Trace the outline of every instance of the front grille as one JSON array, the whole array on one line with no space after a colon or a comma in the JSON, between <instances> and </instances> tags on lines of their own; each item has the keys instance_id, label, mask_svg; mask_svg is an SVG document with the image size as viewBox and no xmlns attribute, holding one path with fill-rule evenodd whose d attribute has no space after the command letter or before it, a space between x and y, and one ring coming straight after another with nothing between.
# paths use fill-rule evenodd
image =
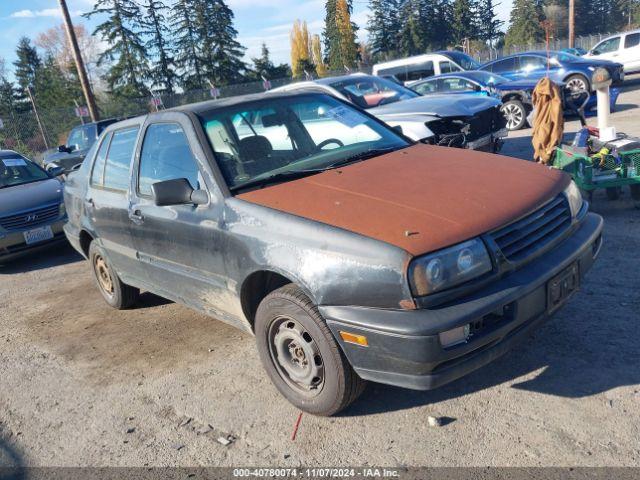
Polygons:
<instances>
[{"instance_id":1,"label":"front grille","mask_svg":"<svg viewBox=\"0 0 640 480\"><path fill-rule=\"evenodd\" d=\"M564 195L559 195L553 200L526 217L503 228L491 234L491 236L506 258L513 262L521 262L551 243L565 232L571 226L571 214L568 202Z\"/></svg>"},{"instance_id":2,"label":"front grille","mask_svg":"<svg viewBox=\"0 0 640 480\"><path fill-rule=\"evenodd\" d=\"M0 227L8 231L15 231L22 230L44 224L56 219L59 215L59 204L55 204L48 206L23 212L14 215L2 217L0 219Z\"/></svg>"}]
</instances>

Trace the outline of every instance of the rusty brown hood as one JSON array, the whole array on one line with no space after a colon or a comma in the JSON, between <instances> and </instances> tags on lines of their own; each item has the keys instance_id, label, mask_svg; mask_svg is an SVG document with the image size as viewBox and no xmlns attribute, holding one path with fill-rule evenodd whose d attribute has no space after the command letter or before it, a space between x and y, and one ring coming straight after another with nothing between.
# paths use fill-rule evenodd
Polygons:
<instances>
[{"instance_id":1,"label":"rusty brown hood","mask_svg":"<svg viewBox=\"0 0 640 480\"><path fill-rule=\"evenodd\" d=\"M392 244L416 255L440 249L498 228L530 212L543 203L558 195L569 183L569 177L556 170L534 163L482 152L424 145L417 145L337 169L237 195L242 200L331 225Z\"/></svg>"}]
</instances>

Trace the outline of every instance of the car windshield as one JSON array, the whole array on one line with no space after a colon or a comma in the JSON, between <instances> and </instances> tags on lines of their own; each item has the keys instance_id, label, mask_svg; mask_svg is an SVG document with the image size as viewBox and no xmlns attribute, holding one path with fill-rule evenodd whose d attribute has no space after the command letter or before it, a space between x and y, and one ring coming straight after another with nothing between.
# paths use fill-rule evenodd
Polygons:
<instances>
[{"instance_id":1,"label":"car windshield","mask_svg":"<svg viewBox=\"0 0 640 480\"><path fill-rule=\"evenodd\" d=\"M32 162L17 154L0 156L0 188L4 188L44 180L51 178L44 170Z\"/></svg>"},{"instance_id":2,"label":"car windshield","mask_svg":"<svg viewBox=\"0 0 640 480\"><path fill-rule=\"evenodd\" d=\"M448 57L459 65L465 70L475 70L479 68L480 64L467 54L460 52L447 52L443 54Z\"/></svg>"},{"instance_id":3,"label":"car windshield","mask_svg":"<svg viewBox=\"0 0 640 480\"><path fill-rule=\"evenodd\" d=\"M264 99L200 114L200 118L221 170L231 191L237 191L290 180L369 158L384 153L407 147L409 142L389 128L345 103L326 95L309 94L297 96Z\"/></svg>"},{"instance_id":4,"label":"car windshield","mask_svg":"<svg viewBox=\"0 0 640 480\"><path fill-rule=\"evenodd\" d=\"M414 92L392 81L384 78L369 76L353 76L341 78L329 85L360 108L366 109L413 98L420 96Z\"/></svg>"}]
</instances>

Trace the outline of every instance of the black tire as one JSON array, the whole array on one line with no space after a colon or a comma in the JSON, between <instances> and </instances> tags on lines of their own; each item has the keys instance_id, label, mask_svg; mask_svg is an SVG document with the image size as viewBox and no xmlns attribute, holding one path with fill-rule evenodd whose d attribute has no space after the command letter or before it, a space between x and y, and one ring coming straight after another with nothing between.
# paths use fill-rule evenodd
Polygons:
<instances>
[{"instance_id":1,"label":"black tire","mask_svg":"<svg viewBox=\"0 0 640 480\"><path fill-rule=\"evenodd\" d=\"M567 77L564 81L567 88L573 91L584 90L590 93L591 89L590 86L589 81L586 77L580 74L575 74Z\"/></svg>"},{"instance_id":2,"label":"black tire","mask_svg":"<svg viewBox=\"0 0 640 480\"><path fill-rule=\"evenodd\" d=\"M514 99L510 99L502 105L501 110L507 121L507 130L514 131L523 128L527 122L527 113L526 109L521 101Z\"/></svg>"},{"instance_id":3,"label":"black tire","mask_svg":"<svg viewBox=\"0 0 640 480\"><path fill-rule=\"evenodd\" d=\"M608 199L614 201L619 199L620 193L620 189L617 187L609 187L607 188L606 189L606 194Z\"/></svg>"},{"instance_id":4,"label":"black tire","mask_svg":"<svg viewBox=\"0 0 640 480\"><path fill-rule=\"evenodd\" d=\"M630 190L631 198L635 201L640 201L640 185L634 184L635 185L630 185Z\"/></svg>"},{"instance_id":5,"label":"black tire","mask_svg":"<svg viewBox=\"0 0 640 480\"><path fill-rule=\"evenodd\" d=\"M257 309L255 325L255 331L258 350L262 364L275 386L287 400L302 411L321 416L331 416L346 408L363 392L366 384L353 370L316 307L300 288L292 284L288 284L272 292L264 298ZM310 377L298 381L294 377L303 375ZM313 357L313 365L308 361Z\"/></svg>"},{"instance_id":6,"label":"black tire","mask_svg":"<svg viewBox=\"0 0 640 480\"><path fill-rule=\"evenodd\" d=\"M89 252L89 259L96 284L105 301L112 307L119 310L126 309L135 304L139 297L140 293L139 289L128 285L122 282L112 267L103 249L94 241L90 243Z\"/></svg>"}]
</instances>

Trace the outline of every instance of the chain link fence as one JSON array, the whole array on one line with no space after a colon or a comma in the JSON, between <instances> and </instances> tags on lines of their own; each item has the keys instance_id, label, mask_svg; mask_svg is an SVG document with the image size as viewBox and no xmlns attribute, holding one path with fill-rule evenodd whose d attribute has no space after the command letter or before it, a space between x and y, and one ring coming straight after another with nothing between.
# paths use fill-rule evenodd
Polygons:
<instances>
[{"instance_id":1,"label":"chain link fence","mask_svg":"<svg viewBox=\"0 0 640 480\"><path fill-rule=\"evenodd\" d=\"M0 148L16 150L40 162L46 153L65 143L67 135L72 128L80 124L81 120L75 115L75 105L68 108L38 110L41 126L32 109L23 113L11 113L1 119L0 130ZM124 98L104 97L98 101L101 118L122 118L145 114L154 111L212 99L212 89L203 89L168 95L160 95L160 105L150 97L138 98ZM543 43L500 49L491 49L469 52L481 62L528 50L544 50L547 46ZM217 98L221 98L263 92L265 87L262 81L251 82L218 87ZM575 38L575 46L587 50L607 36L603 34L579 37ZM271 89L293 82L292 78L270 79ZM568 40L556 40L550 44L550 50L559 50L568 47ZM369 74L372 67L362 64L358 70ZM337 76L346 72L331 72Z\"/></svg>"}]
</instances>

